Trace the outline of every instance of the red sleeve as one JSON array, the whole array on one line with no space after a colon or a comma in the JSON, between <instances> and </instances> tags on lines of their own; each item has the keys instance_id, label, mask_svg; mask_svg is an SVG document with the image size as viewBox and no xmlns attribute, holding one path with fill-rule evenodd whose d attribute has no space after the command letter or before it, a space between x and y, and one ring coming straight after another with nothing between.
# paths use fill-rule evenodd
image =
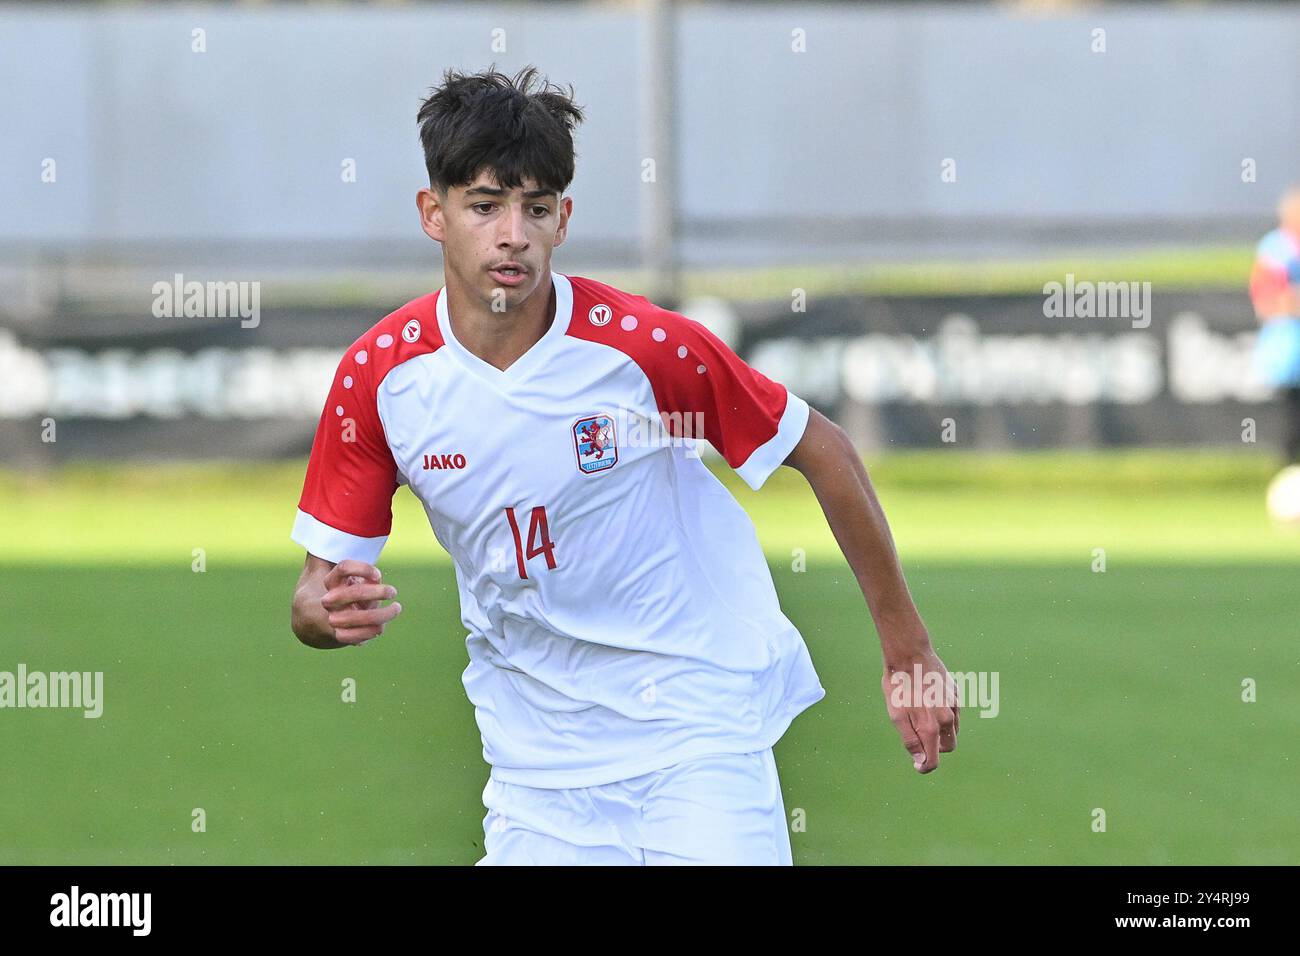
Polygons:
<instances>
[{"instance_id":1,"label":"red sleeve","mask_svg":"<svg viewBox=\"0 0 1300 956\"><path fill-rule=\"evenodd\" d=\"M1251 274L1249 290L1252 302L1257 311L1263 313L1263 301L1273 299L1288 288L1288 276L1284 268L1261 258L1256 260Z\"/></svg>"},{"instance_id":2,"label":"red sleeve","mask_svg":"<svg viewBox=\"0 0 1300 956\"><path fill-rule=\"evenodd\" d=\"M391 530L391 500L398 485L396 464L391 454L377 410L375 368L364 338L351 346L339 364L317 428L291 538L316 556L336 563L349 558L375 563Z\"/></svg>"},{"instance_id":3,"label":"red sleeve","mask_svg":"<svg viewBox=\"0 0 1300 956\"><path fill-rule=\"evenodd\" d=\"M700 432L751 487L757 490L795 447L804 432L809 412L806 402L744 362L725 343L703 325L678 313L656 310L644 320L648 325L642 366L650 377L659 411L670 434L700 437Z\"/></svg>"}]
</instances>

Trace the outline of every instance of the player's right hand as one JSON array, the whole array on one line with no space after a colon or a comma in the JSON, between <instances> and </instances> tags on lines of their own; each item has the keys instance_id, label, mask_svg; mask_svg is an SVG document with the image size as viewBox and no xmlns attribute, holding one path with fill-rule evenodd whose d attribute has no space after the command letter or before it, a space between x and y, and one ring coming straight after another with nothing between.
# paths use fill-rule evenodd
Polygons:
<instances>
[{"instance_id":1,"label":"player's right hand","mask_svg":"<svg viewBox=\"0 0 1300 956\"><path fill-rule=\"evenodd\" d=\"M378 568L368 563L356 560L346 560L337 564L329 571L324 580L325 591L320 601L328 614L328 622L334 630L334 639L343 644L360 645L382 634L386 624L401 612L401 605L396 602L382 607L379 602L395 598L397 593L394 587L382 583L382 577Z\"/></svg>"}]
</instances>

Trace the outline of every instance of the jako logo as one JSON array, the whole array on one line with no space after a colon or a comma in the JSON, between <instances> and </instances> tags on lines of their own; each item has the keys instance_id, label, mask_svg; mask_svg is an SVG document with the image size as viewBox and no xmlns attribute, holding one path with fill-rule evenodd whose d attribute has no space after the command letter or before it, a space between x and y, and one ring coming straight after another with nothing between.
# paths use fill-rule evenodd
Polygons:
<instances>
[{"instance_id":1,"label":"jako logo","mask_svg":"<svg viewBox=\"0 0 1300 956\"><path fill-rule=\"evenodd\" d=\"M466 459L463 454L457 453L456 454L428 455L423 455L423 470L462 469L466 468Z\"/></svg>"},{"instance_id":2,"label":"jako logo","mask_svg":"<svg viewBox=\"0 0 1300 956\"><path fill-rule=\"evenodd\" d=\"M134 936L146 936L150 934L151 924L151 893L105 893L80 895L78 886L72 885L70 894L58 893L51 897L52 910L49 923L55 927L132 927Z\"/></svg>"}]
</instances>

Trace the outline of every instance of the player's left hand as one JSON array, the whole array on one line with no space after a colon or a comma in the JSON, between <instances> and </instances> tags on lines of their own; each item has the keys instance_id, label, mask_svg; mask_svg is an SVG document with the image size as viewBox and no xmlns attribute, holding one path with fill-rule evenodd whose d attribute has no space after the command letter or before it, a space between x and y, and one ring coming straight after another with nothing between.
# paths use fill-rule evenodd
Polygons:
<instances>
[{"instance_id":1,"label":"player's left hand","mask_svg":"<svg viewBox=\"0 0 1300 956\"><path fill-rule=\"evenodd\" d=\"M890 720L898 731L904 747L912 757L914 769L923 774L938 769L940 754L955 751L959 724L959 711L955 683L933 648L927 644L924 650L887 659L882 680L882 687Z\"/></svg>"}]
</instances>

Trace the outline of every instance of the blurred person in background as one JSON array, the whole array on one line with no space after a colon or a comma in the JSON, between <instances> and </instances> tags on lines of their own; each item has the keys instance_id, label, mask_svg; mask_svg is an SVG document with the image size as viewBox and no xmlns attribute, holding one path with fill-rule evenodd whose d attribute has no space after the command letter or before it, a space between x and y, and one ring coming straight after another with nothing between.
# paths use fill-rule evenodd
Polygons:
<instances>
[{"instance_id":1,"label":"blurred person in background","mask_svg":"<svg viewBox=\"0 0 1300 956\"><path fill-rule=\"evenodd\" d=\"M1263 381L1281 391L1284 425L1284 453L1287 463L1300 463L1300 300L1297 296L1297 287L1300 283L1300 184L1289 186L1277 205L1278 226L1259 241L1250 281L1250 294L1256 315L1261 325L1254 356L1256 372Z\"/></svg>"}]
</instances>

